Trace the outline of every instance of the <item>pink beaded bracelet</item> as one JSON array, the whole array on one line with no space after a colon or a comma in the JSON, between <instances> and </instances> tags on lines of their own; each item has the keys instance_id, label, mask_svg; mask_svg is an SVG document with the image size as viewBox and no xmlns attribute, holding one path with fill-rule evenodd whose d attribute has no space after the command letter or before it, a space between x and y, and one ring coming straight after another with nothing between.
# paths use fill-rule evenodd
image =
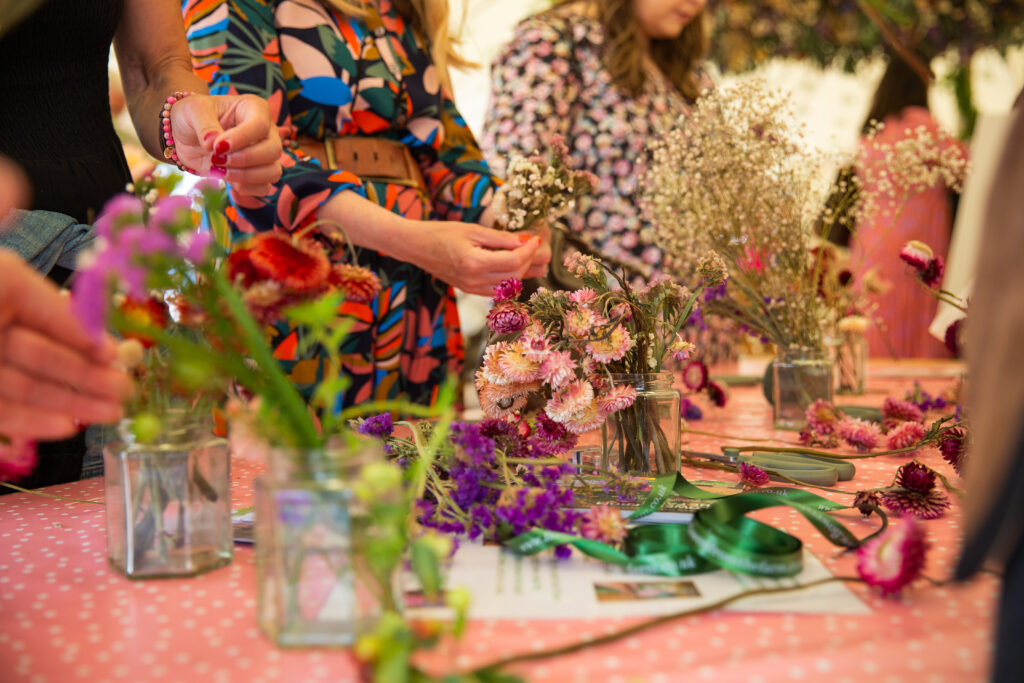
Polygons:
<instances>
[{"instance_id":1,"label":"pink beaded bracelet","mask_svg":"<svg viewBox=\"0 0 1024 683\"><path fill-rule=\"evenodd\" d=\"M194 92L180 91L176 91L172 95L167 97L161 111L161 124L163 143L163 155L165 159L175 164L182 171L193 174L198 174L195 170L185 166L179 159L175 148L175 144L171 128L170 112L173 105L178 101L187 97L196 94Z\"/></svg>"}]
</instances>

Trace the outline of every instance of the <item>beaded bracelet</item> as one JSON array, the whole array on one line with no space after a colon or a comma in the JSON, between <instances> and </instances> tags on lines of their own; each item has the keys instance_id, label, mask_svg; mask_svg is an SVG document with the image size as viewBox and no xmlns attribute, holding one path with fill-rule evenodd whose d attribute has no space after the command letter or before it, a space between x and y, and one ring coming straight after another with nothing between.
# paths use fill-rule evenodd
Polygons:
<instances>
[{"instance_id":1,"label":"beaded bracelet","mask_svg":"<svg viewBox=\"0 0 1024 683\"><path fill-rule=\"evenodd\" d=\"M163 155L165 159L173 163L182 171L193 174L198 174L195 170L185 166L179 159L175 147L175 143L172 135L170 113L172 106L178 101L187 97L196 94L194 92L182 91L176 91L172 95L167 97L160 114L163 143Z\"/></svg>"}]
</instances>

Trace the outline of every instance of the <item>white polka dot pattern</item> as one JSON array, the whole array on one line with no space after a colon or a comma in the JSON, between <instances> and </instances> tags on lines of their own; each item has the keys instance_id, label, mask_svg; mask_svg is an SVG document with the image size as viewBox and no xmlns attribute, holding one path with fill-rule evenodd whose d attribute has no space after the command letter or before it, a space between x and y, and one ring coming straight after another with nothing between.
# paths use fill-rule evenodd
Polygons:
<instances>
[{"instance_id":1,"label":"white polka dot pattern","mask_svg":"<svg viewBox=\"0 0 1024 683\"><path fill-rule=\"evenodd\" d=\"M357 665L348 651L284 651L271 646L256 625L253 557L250 548L239 545L231 565L193 579L131 581L112 571L106 564L103 509L100 505L70 504L29 495L0 496L0 680L41 682L106 681L196 682L343 681L357 679ZM986 679L998 582L988 574L964 586L930 587L920 582L899 600L883 600L859 584L851 587L873 610L870 616L716 613L678 620L598 648L514 667L514 672L536 681L647 681L654 683L681 680L862 682L867 676L882 681L914 680L959 682ZM474 667L496 658L589 640L637 622L633 620L476 621L462 640L422 657L421 663L433 672ZM756 437L769 435L770 411L757 388L735 388L726 410L702 405L706 417L693 428ZM798 535L837 574L855 574L854 556L837 552L797 513L785 507L759 511L757 518ZM931 577L946 578L955 564L961 520L957 502L945 518L925 523L932 546L926 571ZM907 457L892 456L857 462L858 476L838 487L851 491L887 483ZM886 392L902 396L908 381L873 378L866 397L838 402L879 405ZM252 468L234 462L234 507L250 504ZM50 492L82 498L101 498L100 479L50 488ZM837 514L860 537L876 526L852 511ZM718 449L720 440L691 436L688 445L695 450ZM922 453L922 459L945 474L954 475L935 451ZM948 387L953 380L922 380L924 388L934 393ZM707 472L686 471L693 478L707 477ZM792 441L792 432L771 435Z\"/></svg>"}]
</instances>

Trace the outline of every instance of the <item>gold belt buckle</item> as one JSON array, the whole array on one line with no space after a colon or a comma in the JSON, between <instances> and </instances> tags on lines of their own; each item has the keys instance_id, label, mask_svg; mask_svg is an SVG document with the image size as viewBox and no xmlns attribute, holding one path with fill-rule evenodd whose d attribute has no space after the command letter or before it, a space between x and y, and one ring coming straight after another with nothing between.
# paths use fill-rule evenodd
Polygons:
<instances>
[{"instance_id":1,"label":"gold belt buckle","mask_svg":"<svg viewBox=\"0 0 1024 683\"><path fill-rule=\"evenodd\" d=\"M325 135L323 140L325 163L328 169L333 171L338 169L336 157L336 153L334 145L334 141L339 138L336 136Z\"/></svg>"}]
</instances>

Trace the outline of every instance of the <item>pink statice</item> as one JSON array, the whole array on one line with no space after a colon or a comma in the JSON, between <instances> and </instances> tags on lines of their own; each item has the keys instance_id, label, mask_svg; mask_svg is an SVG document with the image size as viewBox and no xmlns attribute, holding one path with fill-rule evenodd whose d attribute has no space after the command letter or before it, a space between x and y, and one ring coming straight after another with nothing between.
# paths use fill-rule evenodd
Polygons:
<instances>
[{"instance_id":1,"label":"pink statice","mask_svg":"<svg viewBox=\"0 0 1024 683\"><path fill-rule=\"evenodd\" d=\"M493 287L493 299L496 304L508 300L515 300L521 294L523 287L522 281L518 279L505 279Z\"/></svg>"},{"instance_id":2,"label":"pink statice","mask_svg":"<svg viewBox=\"0 0 1024 683\"><path fill-rule=\"evenodd\" d=\"M576 378L576 364L568 350L549 351L540 366L537 373L539 378L554 390L560 389Z\"/></svg>"},{"instance_id":3,"label":"pink statice","mask_svg":"<svg viewBox=\"0 0 1024 683\"><path fill-rule=\"evenodd\" d=\"M488 313L486 318L489 329L496 334L503 335L516 333L526 328L530 321L528 313L525 307L515 302L506 300L495 305Z\"/></svg>"},{"instance_id":4,"label":"pink statice","mask_svg":"<svg viewBox=\"0 0 1024 683\"><path fill-rule=\"evenodd\" d=\"M769 483L770 479L768 473L763 469L750 463L742 462L739 467L740 481L744 488L750 489L754 488L758 488Z\"/></svg>"},{"instance_id":5,"label":"pink statice","mask_svg":"<svg viewBox=\"0 0 1024 683\"><path fill-rule=\"evenodd\" d=\"M887 397L883 403L882 410L883 418L887 420L894 420L904 422L923 422L924 415L921 409L916 405L908 401L893 397Z\"/></svg>"},{"instance_id":6,"label":"pink statice","mask_svg":"<svg viewBox=\"0 0 1024 683\"><path fill-rule=\"evenodd\" d=\"M593 506L584 516L580 530L581 535L585 538L597 540L616 547L621 545L627 536L628 530L620 509L604 504Z\"/></svg>"},{"instance_id":7,"label":"pink statice","mask_svg":"<svg viewBox=\"0 0 1024 683\"><path fill-rule=\"evenodd\" d=\"M500 354L497 359L497 365L503 375L515 383L525 383L532 382L538 379L539 363L529 360L525 355L521 344L517 342L508 345Z\"/></svg>"},{"instance_id":8,"label":"pink statice","mask_svg":"<svg viewBox=\"0 0 1024 683\"><path fill-rule=\"evenodd\" d=\"M878 426L870 422L855 418L846 417L837 424L836 429L837 435L850 446L861 452L867 452L878 446L882 436Z\"/></svg>"},{"instance_id":9,"label":"pink statice","mask_svg":"<svg viewBox=\"0 0 1024 683\"><path fill-rule=\"evenodd\" d=\"M909 448L918 443L925 436L925 430L922 424L915 422L902 422L886 436L886 445L888 449L895 450Z\"/></svg>"},{"instance_id":10,"label":"pink statice","mask_svg":"<svg viewBox=\"0 0 1024 683\"><path fill-rule=\"evenodd\" d=\"M912 517L904 516L891 522L884 532L861 546L857 554L857 569L860 576L867 584L879 588L883 595L896 596L919 576L924 568L928 546L923 525Z\"/></svg>"},{"instance_id":11,"label":"pink statice","mask_svg":"<svg viewBox=\"0 0 1024 683\"><path fill-rule=\"evenodd\" d=\"M844 415L832 402L824 399L817 399L808 406L805 415L808 426L814 434L820 437L828 436L835 432Z\"/></svg>"},{"instance_id":12,"label":"pink statice","mask_svg":"<svg viewBox=\"0 0 1024 683\"><path fill-rule=\"evenodd\" d=\"M697 361L692 361L683 368L682 375L682 380L684 384L690 391L697 392L703 390L708 383L709 373L707 366L703 362Z\"/></svg>"},{"instance_id":13,"label":"pink statice","mask_svg":"<svg viewBox=\"0 0 1024 683\"><path fill-rule=\"evenodd\" d=\"M633 386L625 384L619 384L611 387L597 396L596 401L597 406L600 411L606 414L611 414L628 407L632 406L636 399L637 395L636 389Z\"/></svg>"},{"instance_id":14,"label":"pink statice","mask_svg":"<svg viewBox=\"0 0 1024 683\"><path fill-rule=\"evenodd\" d=\"M621 360L632 347L634 342L624 325L618 324L611 331L604 334L600 338L590 342L584 347L597 363L606 363Z\"/></svg>"},{"instance_id":15,"label":"pink statice","mask_svg":"<svg viewBox=\"0 0 1024 683\"><path fill-rule=\"evenodd\" d=\"M0 481L16 482L31 474L35 468L37 461L36 445L34 441L11 440L7 442L0 441Z\"/></svg>"},{"instance_id":16,"label":"pink statice","mask_svg":"<svg viewBox=\"0 0 1024 683\"><path fill-rule=\"evenodd\" d=\"M966 452L966 431L960 427L952 427L944 432L940 438L939 445L939 449L943 459L951 465L956 473L960 475Z\"/></svg>"}]
</instances>

